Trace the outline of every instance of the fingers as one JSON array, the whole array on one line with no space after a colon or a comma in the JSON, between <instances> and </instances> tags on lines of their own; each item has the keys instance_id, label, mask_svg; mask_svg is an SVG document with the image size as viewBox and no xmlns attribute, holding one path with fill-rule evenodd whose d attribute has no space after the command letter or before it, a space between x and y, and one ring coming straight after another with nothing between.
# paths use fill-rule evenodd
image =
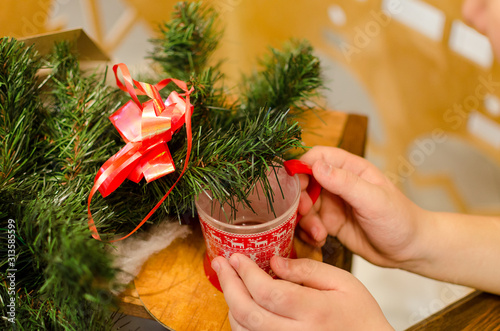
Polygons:
<instances>
[{"instance_id":1,"label":"fingers","mask_svg":"<svg viewBox=\"0 0 500 331\"><path fill-rule=\"evenodd\" d=\"M298 213L302 215L305 215L309 213L313 207L313 203L310 197L306 191L301 191L301 195L300 197L298 209Z\"/></svg>"},{"instance_id":2,"label":"fingers","mask_svg":"<svg viewBox=\"0 0 500 331\"><path fill-rule=\"evenodd\" d=\"M379 186L372 184L353 172L332 166L330 163L323 161L318 161L313 166L313 173L316 179L324 189L334 194L339 196L354 208L362 210L368 206L374 206L378 201L384 197Z\"/></svg>"},{"instance_id":3,"label":"fingers","mask_svg":"<svg viewBox=\"0 0 500 331\"><path fill-rule=\"evenodd\" d=\"M228 261L221 257L216 257L212 262L212 267L216 272L218 276L219 281L224 294L229 293L232 295L226 296L225 294L226 301L230 307L238 304L252 308L256 308L250 294L237 274L234 270L228 263Z\"/></svg>"},{"instance_id":4,"label":"fingers","mask_svg":"<svg viewBox=\"0 0 500 331\"><path fill-rule=\"evenodd\" d=\"M342 149L322 146L316 146L301 157L301 160L311 165L311 166L320 161L326 162L335 168L343 169L363 178L368 181L375 184L385 183L387 178L371 163L362 157L352 154Z\"/></svg>"},{"instance_id":5,"label":"fingers","mask_svg":"<svg viewBox=\"0 0 500 331\"><path fill-rule=\"evenodd\" d=\"M285 330L300 329L300 323L312 316L318 316L317 312L329 311L326 294L345 293L345 290L359 288L361 283L346 271L320 262L307 259L292 260L274 256L271 261L272 268L281 279L274 280L246 256L239 254L233 254L228 261L221 257L214 259L212 266L219 276L220 283L230 310L229 317L232 328L236 330Z\"/></svg>"},{"instance_id":6,"label":"fingers","mask_svg":"<svg viewBox=\"0 0 500 331\"><path fill-rule=\"evenodd\" d=\"M328 233L326 228L321 219L316 212L317 211L312 210L309 214L305 216L299 221L299 225L298 232L300 238L309 244L315 246L319 247L323 246L326 240Z\"/></svg>"},{"instance_id":7,"label":"fingers","mask_svg":"<svg viewBox=\"0 0 500 331\"><path fill-rule=\"evenodd\" d=\"M362 158L337 148L317 146L303 155L302 160L312 165L313 176L323 188L321 196L321 212L320 217L327 231L332 235L337 235L341 225L346 216L346 204L353 208L355 213L366 217L380 211L389 201L387 194L393 191L394 187L386 177L374 166L366 160ZM307 200L303 204L302 213L308 212ZM306 228L306 232L312 235Z\"/></svg>"},{"instance_id":8,"label":"fingers","mask_svg":"<svg viewBox=\"0 0 500 331\"><path fill-rule=\"evenodd\" d=\"M302 190L299 202L298 213L303 216L299 221L300 226L297 230L300 238L309 244L314 246L321 247L325 242L328 233L323 224L321 219L317 216L317 211L321 205L321 196L319 197L317 202L313 205L312 199L305 190L308 184L308 176L303 176L306 178L301 178L301 188Z\"/></svg>"},{"instance_id":9,"label":"fingers","mask_svg":"<svg viewBox=\"0 0 500 331\"><path fill-rule=\"evenodd\" d=\"M317 261L309 259L287 259L276 256L271 259L271 267L278 277L284 280L319 290L338 290L340 286L344 286L349 283L356 282L355 278L348 272L339 268Z\"/></svg>"},{"instance_id":10,"label":"fingers","mask_svg":"<svg viewBox=\"0 0 500 331\"><path fill-rule=\"evenodd\" d=\"M264 271L257 266L251 259L241 254L233 254L229 260L231 265L237 272L250 294L257 304L272 313L283 316L281 320L291 322L290 318L302 314L300 313L311 307L311 303L307 300L305 295L311 289L306 289L284 281L274 279Z\"/></svg>"},{"instance_id":11,"label":"fingers","mask_svg":"<svg viewBox=\"0 0 500 331\"><path fill-rule=\"evenodd\" d=\"M309 176L307 175L302 174L298 174L300 186L301 190L305 190L307 187L309 183Z\"/></svg>"},{"instance_id":12,"label":"fingers","mask_svg":"<svg viewBox=\"0 0 500 331\"><path fill-rule=\"evenodd\" d=\"M331 193L324 189L319 201L321 206L318 211L316 207L319 203L316 204L314 209L309 209L308 213L302 217L299 223L300 227L298 233L301 239L314 246L322 246L325 242L327 235L337 236L340 229L346 220L346 207L343 200L336 195Z\"/></svg>"},{"instance_id":13,"label":"fingers","mask_svg":"<svg viewBox=\"0 0 500 331\"><path fill-rule=\"evenodd\" d=\"M233 266L230 265L227 260L221 257L215 258L212 262L212 268L217 272L220 284L226 301L230 310L233 321L231 325L235 324L243 330L247 329L256 330L266 330L270 329L277 330L291 328L290 324L291 320L285 317L274 314L258 304L253 294L247 289L248 285L243 282L243 281L233 268L237 266L236 270L243 270L245 275L245 279L255 277L260 280L267 278L267 281L273 281L271 277L257 266L254 262L245 257L249 261L245 261L238 266L235 261L239 263L239 259L233 258L236 255L243 256L240 254L233 254L232 261ZM249 267L247 262L253 263L253 266ZM255 285L250 287L255 290Z\"/></svg>"},{"instance_id":14,"label":"fingers","mask_svg":"<svg viewBox=\"0 0 500 331\"><path fill-rule=\"evenodd\" d=\"M366 168L370 166L368 162L362 158L348 152L342 149L338 148L322 146L316 146L304 154L300 159L305 162L311 165L315 163L320 160L329 162L333 166L339 168L343 168L352 172L359 174Z\"/></svg>"},{"instance_id":15,"label":"fingers","mask_svg":"<svg viewBox=\"0 0 500 331\"><path fill-rule=\"evenodd\" d=\"M228 313L228 318L230 322L231 328L231 330L238 331L248 331L248 329L239 324L234 318L230 310Z\"/></svg>"}]
</instances>

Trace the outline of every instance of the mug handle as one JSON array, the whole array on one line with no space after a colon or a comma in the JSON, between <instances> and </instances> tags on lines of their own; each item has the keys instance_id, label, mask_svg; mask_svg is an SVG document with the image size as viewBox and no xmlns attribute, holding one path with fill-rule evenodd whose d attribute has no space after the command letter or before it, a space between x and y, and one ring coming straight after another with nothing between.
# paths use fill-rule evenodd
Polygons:
<instances>
[{"instance_id":1,"label":"mug handle","mask_svg":"<svg viewBox=\"0 0 500 331\"><path fill-rule=\"evenodd\" d=\"M314 205L317 200L321 192L322 188L320 184L316 180L313 175L312 171L312 167L308 164L302 161L296 159L292 159L284 162L284 166L286 171L288 175L293 176L296 174L305 174L309 175L309 184L306 191L311 198ZM297 222L303 216L299 214L297 218Z\"/></svg>"}]
</instances>

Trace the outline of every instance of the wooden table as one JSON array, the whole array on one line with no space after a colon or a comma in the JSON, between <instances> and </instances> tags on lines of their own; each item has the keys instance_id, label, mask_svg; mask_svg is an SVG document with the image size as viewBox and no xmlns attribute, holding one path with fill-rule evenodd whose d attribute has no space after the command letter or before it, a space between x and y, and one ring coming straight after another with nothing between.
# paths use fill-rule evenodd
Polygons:
<instances>
[{"instance_id":1,"label":"wooden table","mask_svg":"<svg viewBox=\"0 0 500 331\"><path fill-rule=\"evenodd\" d=\"M120 309L128 315L157 320L166 327L178 330L229 330L230 326L227 317L227 307L222 294L209 283L203 272L203 260L205 248L199 225L193 227L192 234L184 239L177 239L163 251L150 257L129 289L120 296ZM329 111L311 117L302 127L304 128L302 138L306 146L322 145L338 146L358 155L364 155L367 130L367 117L358 115ZM334 238L329 237L326 244L320 249L311 247L295 237L294 243L298 257L306 257L318 260L350 270L353 255Z\"/></svg>"},{"instance_id":2,"label":"wooden table","mask_svg":"<svg viewBox=\"0 0 500 331\"><path fill-rule=\"evenodd\" d=\"M483 331L496 330L500 330L500 296L490 294L479 291L475 291L470 294L432 315L426 319L407 329L407 331L413 331L434 330L445 331L468 330L472 331L479 330Z\"/></svg>"}]
</instances>

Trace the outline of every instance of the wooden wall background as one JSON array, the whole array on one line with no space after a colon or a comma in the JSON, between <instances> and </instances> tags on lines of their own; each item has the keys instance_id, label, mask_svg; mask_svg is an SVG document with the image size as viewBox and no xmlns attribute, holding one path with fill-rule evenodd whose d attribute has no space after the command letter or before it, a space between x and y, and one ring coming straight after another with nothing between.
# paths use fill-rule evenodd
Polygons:
<instances>
[{"instance_id":1,"label":"wooden wall background","mask_svg":"<svg viewBox=\"0 0 500 331\"><path fill-rule=\"evenodd\" d=\"M384 132L384 139L369 139L368 156L380 162L379 166L404 189L439 187L452 203L455 210L464 212L499 213L500 205L495 203L500 193L493 188L488 189L487 203L478 204L467 198L469 188L450 174L459 161L453 160L437 173L420 172L422 163L436 158L453 138L466 145L490 165L491 177L475 179L474 171L465 171L472 181L494 183L499 180L500 148L500 116L500 73L497 60L481 65L452 50L449 45L456 22L461 22L461 2L450 0L357 0L272 0L210 0L221 15L226 32L216 57L228 59L224 66L229 82L237 81L241 72L247 73L255 67L255 60L269 45L278 47L286 40L292 37L309 39L318 51L349 72L367 92L376 109L377 127L372 129ZM91 26L89 34L112 56L130 34L135 25L142 24L148 26L148 38L154 36L156 25L169 16L175 1L116 0L122 7L112 14L113 23L104 24L110 13L103 9L104 0L81 0L83 12ZM70 0L3 0L4 9L0 13L0 35L20 36L58 30L70 25L61 12L54 18L51 12L65 6ZM389 8L405 8L415 20L422 22L430 18L421 12L426 10L444 16L440 37L432 38L396 18L399 11L390 12ZM479 132L492 130L493 140L487 141L469 131L471 113L481 120ZM336 109L348 112L358 112L358 109ZM492 106L488 109L485 105L485 97ZM482 129L481 124L492 127ZM482 190L475 185L473 189Z\"/></svg>"}]
</instances>

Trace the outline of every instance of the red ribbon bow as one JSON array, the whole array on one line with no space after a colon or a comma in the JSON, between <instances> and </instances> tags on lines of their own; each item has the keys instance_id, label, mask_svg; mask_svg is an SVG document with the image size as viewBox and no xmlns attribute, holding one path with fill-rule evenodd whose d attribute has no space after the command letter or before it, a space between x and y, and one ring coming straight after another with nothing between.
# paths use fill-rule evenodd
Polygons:
<instances>
[{"instance_id":1,"label":"red ribbon bow","mask_svg":"<svg viewBox=\"0 0 500 331\"><path fill-rule=\"evenodd\" d=\"M186 124L187 146L187 152L183 170L176 181L165 195L132 232L125 236L112 242L127 238L139 229L161 205L186 171L192 146L191 119L193 108L190 102L190 95L194 88L188 89L186 83L182 81L170 78L153 85L133 80L125 64L121 63L113 66L118 87L131 95L132 99L109 117L111 121L126 143L122 149L103 164L95 177L94 184L88 199L88 225L94 239L101 240L91 214L90 206L92 198L98 189L104 198L117 189L126 178L138 183L143 177L149 182L175 171L174 163L166 143L171 140L173 134ZM171 92L164 103L158 91L171 82L175 83L184 93ZM137 98L137 94L150 96L151 100L141 104ZM117 68L121 69L125 85L118 78Z\"/></svg>"}]
</instances>

